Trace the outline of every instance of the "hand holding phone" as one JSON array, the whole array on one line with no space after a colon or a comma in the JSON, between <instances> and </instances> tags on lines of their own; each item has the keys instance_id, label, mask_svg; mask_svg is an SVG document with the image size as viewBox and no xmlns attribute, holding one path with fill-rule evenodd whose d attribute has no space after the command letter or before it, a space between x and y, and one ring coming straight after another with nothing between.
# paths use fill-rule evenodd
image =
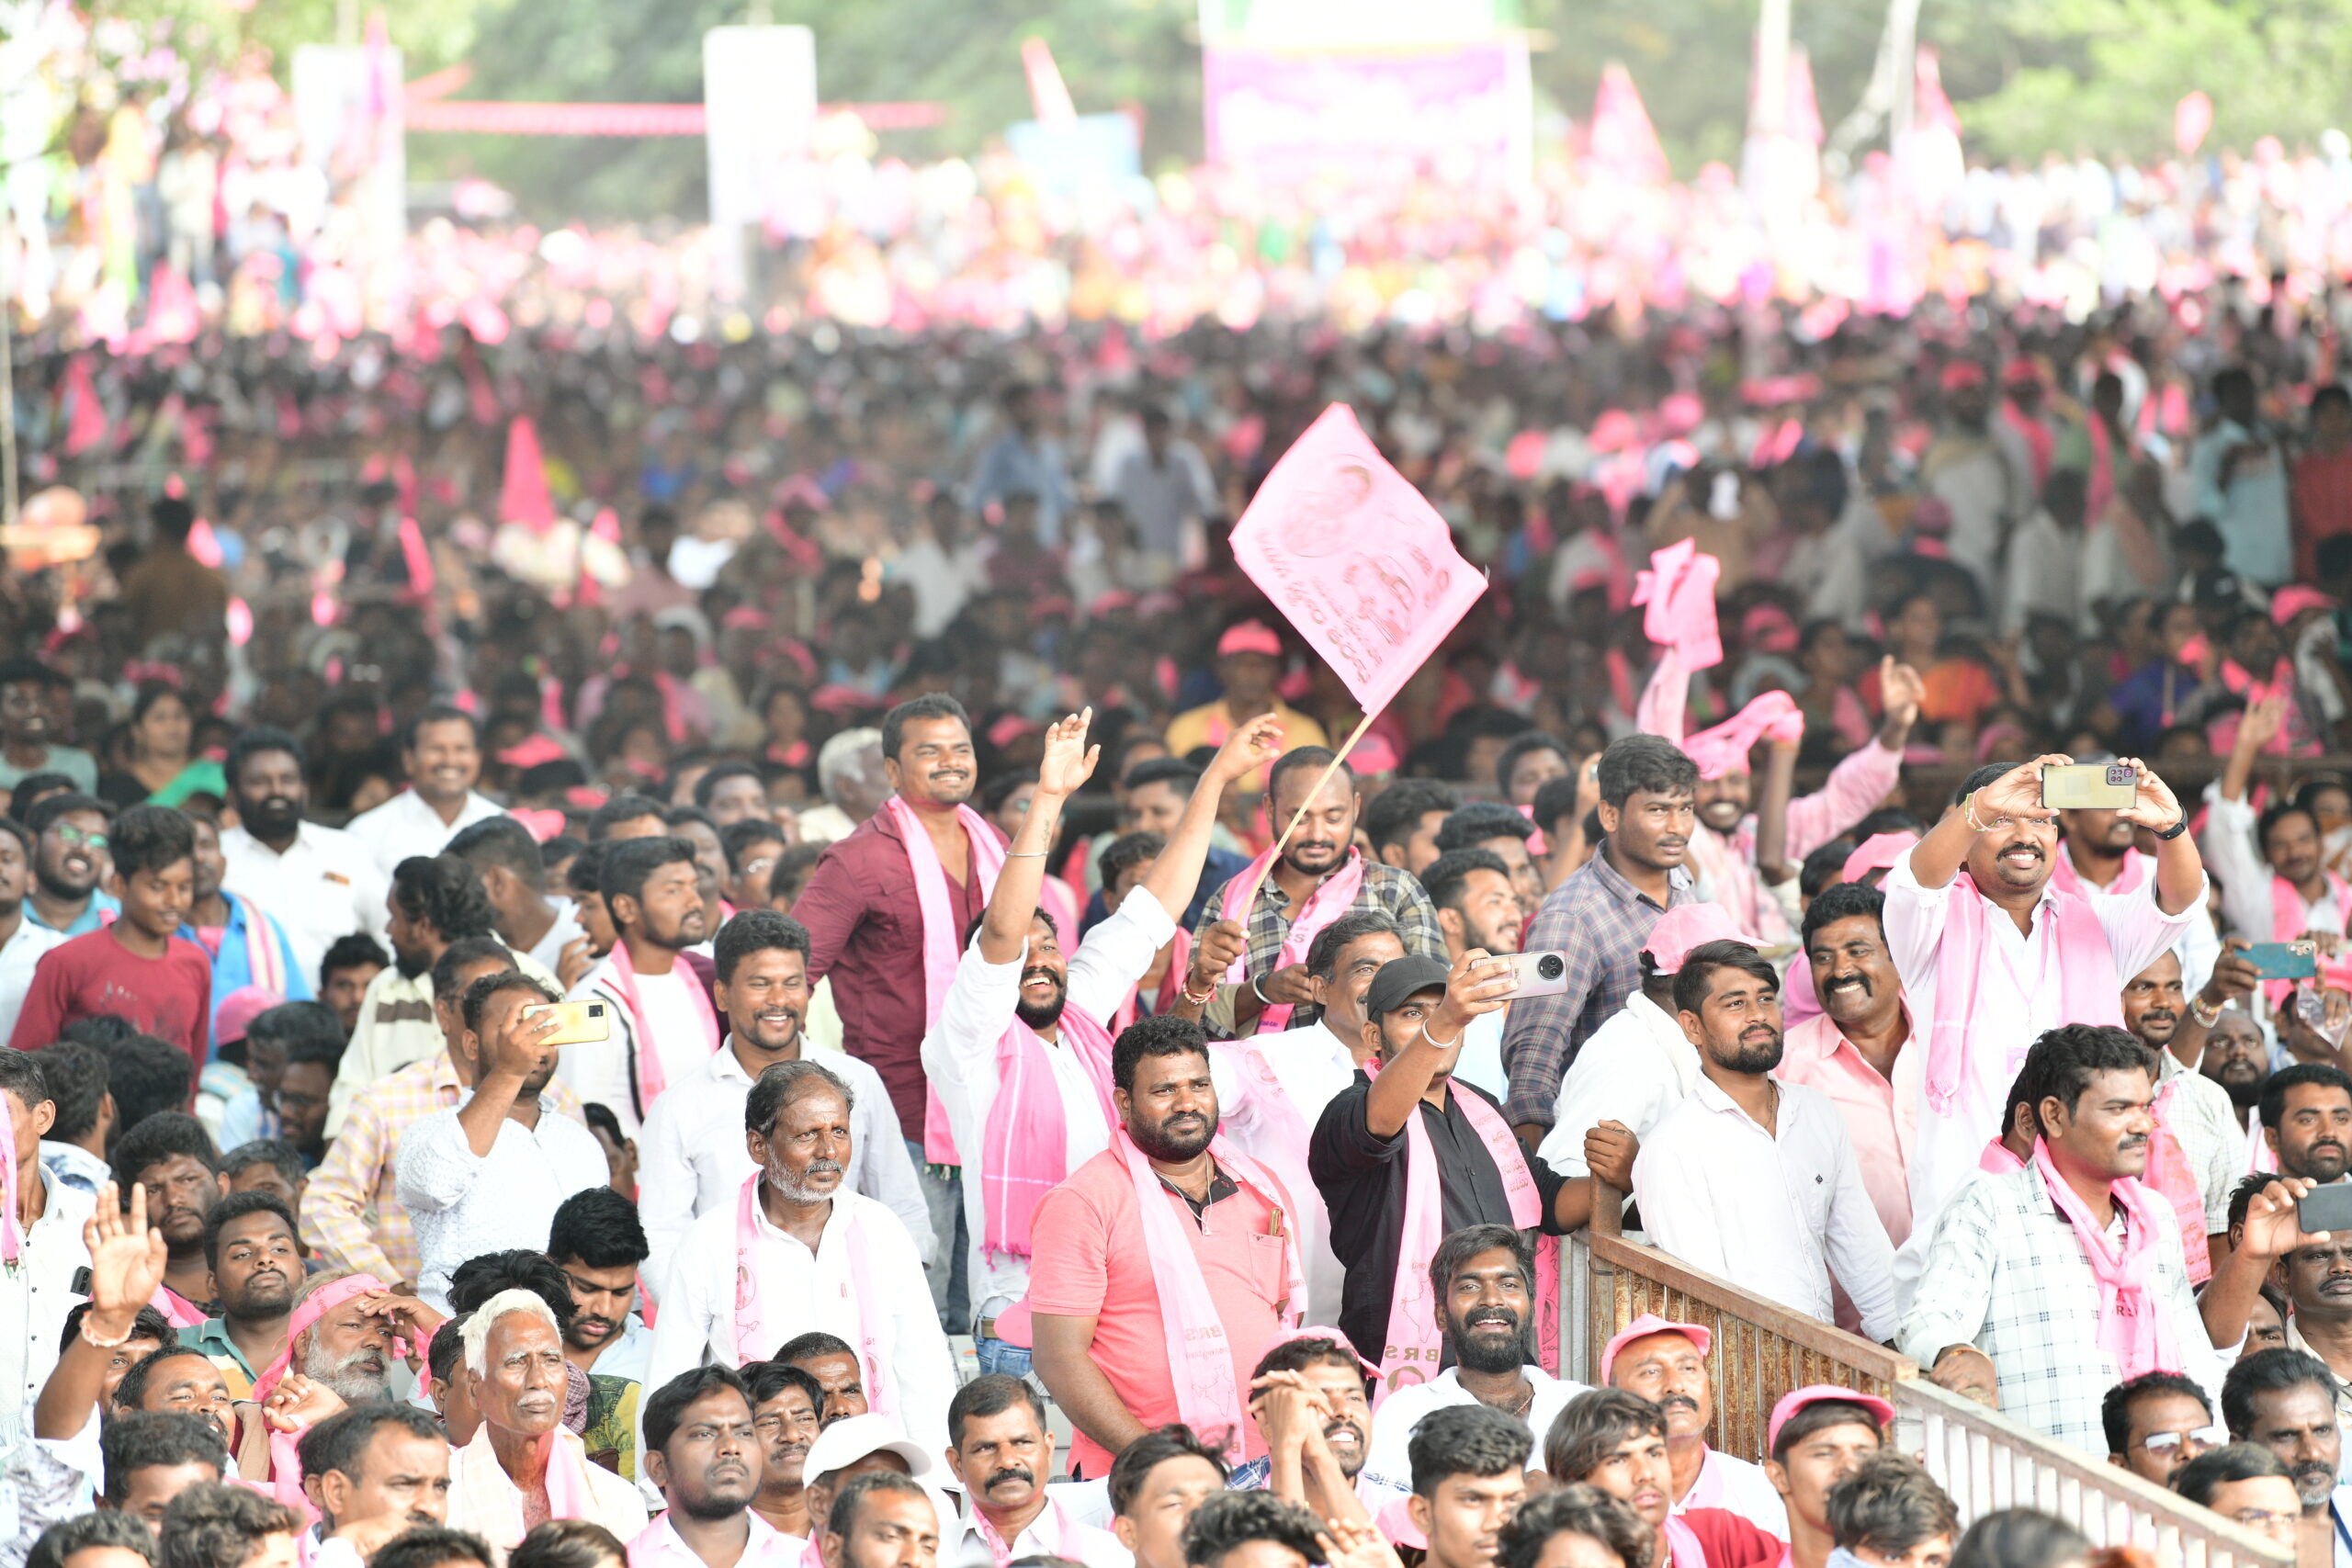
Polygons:
<instances>
[{"instance_id":1,"label":"hand holding phone","mask_svg":"<svg viewBox=\"0 0 2352 1568\"><path fill-rule=\"evenodd\" d=\"M2050 809L2127 809L2136 802L2138 792L2138 773L2130 763L2076 763L2045 765L2041 771L2041 804Z\"/></svg>"}]
</instances>

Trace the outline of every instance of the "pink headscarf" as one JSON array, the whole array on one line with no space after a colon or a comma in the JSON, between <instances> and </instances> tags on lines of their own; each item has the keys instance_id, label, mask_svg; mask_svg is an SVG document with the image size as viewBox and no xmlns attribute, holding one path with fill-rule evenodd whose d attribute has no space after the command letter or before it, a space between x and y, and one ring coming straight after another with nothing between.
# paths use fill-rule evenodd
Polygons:
<instances>
[{"instance_id":1,"label":"pink headscarf","mask_svg":"<svg viewBox=\"0 0 2352 1568\"><path fill-rule=\"evenodd\" d=\"M254 1381L253 1399L262 1404L292 1368L295 1340L330 1311L357 1296L369 1293L389 1293L390 1288L373 1274L360 1273L336 1280L317 1289L295 1306L288 1320L286 1343L276 1359L262 1369ZM394 1339L394 1354L405 1359L410 1352L405 1339Z\"/></svg>"},{"instance_id":2,"label":"pink headscarf","mask_svg":"<svg viewBox=\"0 0 2352 1568\"><path fill-rule=\"evenodd\" d=\"M1680 746L1698 766L1702 779L1720 779L1747 766L1750 750L1767 735L1792 741L1802 739L1804 718L1787 692L1775 690L1760 694L1732 717L1716 726L1687 737Z\"/></svg>"}]
</instances>

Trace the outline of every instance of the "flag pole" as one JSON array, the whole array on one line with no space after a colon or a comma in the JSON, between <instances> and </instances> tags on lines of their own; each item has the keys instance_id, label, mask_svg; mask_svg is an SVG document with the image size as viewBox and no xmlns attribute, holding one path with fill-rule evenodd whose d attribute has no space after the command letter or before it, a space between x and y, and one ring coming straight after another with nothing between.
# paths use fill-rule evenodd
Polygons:
<instances>
[{"instance_id":1,"label":"flag pole","mask_svg":"<svg viewBox=\"0 0 2352 1568\"><path fill-rule=\"evenodd\" d=\"M1246 922L1247 913L1295 830L1303 819L1312 803L1338 773L1354 746L1363 737L1379 710L1366 713L1339 749L1277 839L1268 858L1265 868L1250 886L1241 906ZM1271 807L1271 777L1268 802Z\"/></svg>"}]
</instances>

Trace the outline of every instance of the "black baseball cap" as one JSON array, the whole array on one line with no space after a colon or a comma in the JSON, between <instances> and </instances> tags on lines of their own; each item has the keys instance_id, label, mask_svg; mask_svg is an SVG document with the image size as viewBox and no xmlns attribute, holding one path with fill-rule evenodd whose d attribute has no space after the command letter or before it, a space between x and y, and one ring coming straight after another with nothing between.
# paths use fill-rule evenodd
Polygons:
<instances>
[{"instance_id":1,"label":"black baseball cap","mask_svg":"<svg viewBox=\"0 0 2352 1568\"><path fill-rule=\"evenodd\" d=\"M1409 955L1388 962L1378 971L1366 994L1364 1007L1366 1019L1376 1020L1423 991L1445 989L1450 971L1445 962L1427 955Z\"/></svg>"}]
</instances>

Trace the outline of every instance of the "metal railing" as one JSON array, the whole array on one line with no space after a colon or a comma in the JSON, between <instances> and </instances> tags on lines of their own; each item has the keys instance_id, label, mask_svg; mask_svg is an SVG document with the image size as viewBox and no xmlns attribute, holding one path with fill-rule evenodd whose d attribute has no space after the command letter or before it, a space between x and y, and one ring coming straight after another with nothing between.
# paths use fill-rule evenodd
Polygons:
<instances>
[{"instance_id":1,"label":"metal railing","mask_svg":"<svg viewBox=\"0 0 2352 1568\"><path fill-rule=\"evenodd\" d=\"M2030 1506L2066 1519L2098 1546L2132 1545L2153 1552L2162 1568L2291 1568L2295 1553L2101 1459L2064 1445L1928 1381L1915 1362L1885 1348L1753 1294L1620 1234L1621 1193L1598 1188L1591 1229L1562 1249L1563 1374L1594 1382L1601 1348L1621 1327L1645 1312L1708 1327L1715 1336L1707 1359L1714 1402L1711 1445L1734 1457L1761 1461L1770 1409L1794 1388L1826 1382L1880 1394L1897 1408L1896 1444L1917 1456L1958 1505L1962 1524L2000 1507Z\"/></svg>"},{"instance_id":2,"label":"metal railing","mask_svg":"<svg viewBox=\"0 0 2352 1568\"><path fill-rule=\"evenodd\" d=\"M1916 1454L1954 1500L1964 1521L2004 1507L2030 1507L2056 1516L2081 1530L2096 1546L2135 1546L2152 1553L2159 1563L2185 1568L2289 1568L2296 1553L2113 1464L2057 1443L1974 1402L1919 1377L1896 1383L1897 1444Z\"/></svg>"}]
</instances>

